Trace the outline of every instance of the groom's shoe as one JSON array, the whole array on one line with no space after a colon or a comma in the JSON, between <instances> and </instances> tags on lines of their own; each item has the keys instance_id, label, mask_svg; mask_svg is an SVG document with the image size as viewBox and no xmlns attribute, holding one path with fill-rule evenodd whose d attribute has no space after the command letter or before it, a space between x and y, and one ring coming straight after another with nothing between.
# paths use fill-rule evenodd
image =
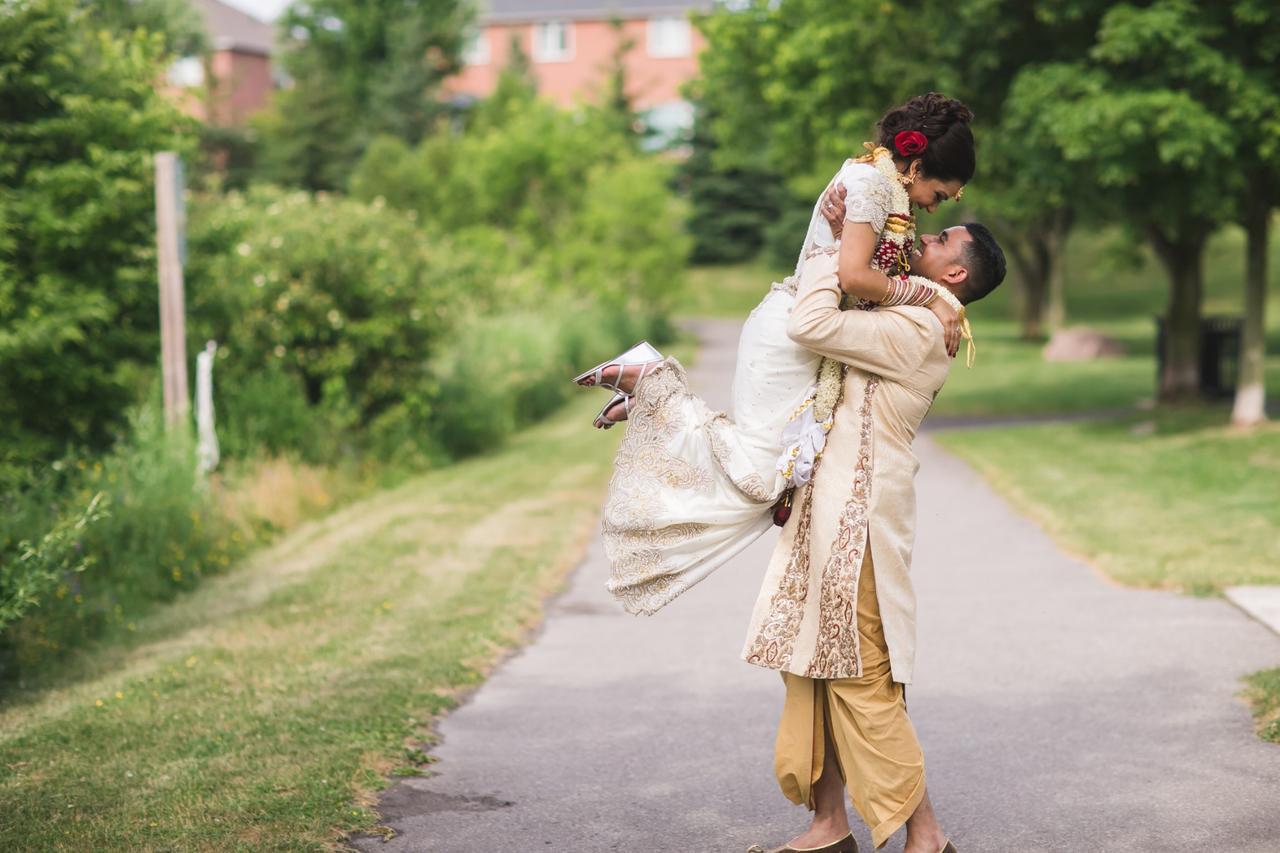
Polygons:
<instances>
[{"instance_id":1,"label":"groom's shoe","mask_svg":"<svg viewBox=\"0 0 1280 853\"><path fill-rule=\"evenodd\" d=\"M858 853L858 846L855 837L851 833L845 837L831 844L815 848L795 848L787 845L767 850L758 845L753 845L745 853ZM954 853L953 847L949 853Z\"/></svg>"}]
</instances>

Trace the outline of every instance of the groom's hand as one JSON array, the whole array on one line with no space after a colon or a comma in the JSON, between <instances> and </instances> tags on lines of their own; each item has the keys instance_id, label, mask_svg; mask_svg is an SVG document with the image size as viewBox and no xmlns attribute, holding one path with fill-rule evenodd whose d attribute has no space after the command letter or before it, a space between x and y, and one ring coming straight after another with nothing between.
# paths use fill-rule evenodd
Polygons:
<instances>
[{"instance_id":1,"label":"groom's hand","mask_svg":"<svg viewBox=\"0 0 1280 853\"><path fill-rule=\"evenodd\" d=\"M843 229L844 219L846 211L845 204L846 189L843 184L838 183L830 189L824 197L821 206L822 213L829 223L834 237L839 240Z\"/></svg>"}]
</instances>

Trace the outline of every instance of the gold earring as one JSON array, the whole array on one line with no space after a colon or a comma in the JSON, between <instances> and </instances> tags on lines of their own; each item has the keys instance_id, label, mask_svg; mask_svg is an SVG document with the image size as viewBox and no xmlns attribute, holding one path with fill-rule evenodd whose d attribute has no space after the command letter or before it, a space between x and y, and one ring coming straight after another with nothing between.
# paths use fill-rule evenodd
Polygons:
<instances>
[{"instance_id":1,"label":"gold earring","mask_svg":"<svg viewBox=\"0 0 1280 853\"><path fill-rule=\"evenodd\" d=\"M914 182L914 178L906 174L899 173L898 180L903 188L910 188Z\"/></svg>"}]
</instances>

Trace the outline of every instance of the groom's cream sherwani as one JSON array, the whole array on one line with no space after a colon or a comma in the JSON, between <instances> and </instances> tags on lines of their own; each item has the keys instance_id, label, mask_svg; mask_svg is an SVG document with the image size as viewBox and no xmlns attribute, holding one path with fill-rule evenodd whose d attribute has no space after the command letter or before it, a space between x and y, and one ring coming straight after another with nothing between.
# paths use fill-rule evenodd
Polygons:
<instances>
[{"instance_id":1,"label":"groom's cream sherwani","mask_svg":"<svg viewBox=\"0 0 1280 853\"><path fill-rule=\"evenodd\" d=\"M862 675L857 619L858 583L866 548L871 548L880 613L894 682L911 682L915 649L915 596L909 573L915 528L916 505L913 482L919 464L910 448L918 427L948 376L952 360L946 352L942 326L928 308L904 307L841 311L837 274L838 254L818 255L806 263L787 331L803 347L848 365L832 428L813 480L795 494L794 510L774 551L751 621L743 655L751 663L816 679L856 678Z\"/></svg>"}]
</instances>

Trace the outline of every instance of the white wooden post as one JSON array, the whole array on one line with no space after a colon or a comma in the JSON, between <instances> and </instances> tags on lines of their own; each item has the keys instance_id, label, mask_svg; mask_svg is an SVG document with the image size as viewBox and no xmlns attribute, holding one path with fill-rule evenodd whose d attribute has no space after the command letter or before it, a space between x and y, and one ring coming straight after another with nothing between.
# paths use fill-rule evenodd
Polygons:
<instances>
[{"instance_id":1,"label":"white wooden post","mask_svg":"<svg viewBox=\"0 0 1280 853\"><path fill-rule=\"evenodd\" d=\"M155 184L163 391L166 427L171 428L176 424L186 424L190 409L185 351L185 311L180 236L182 209L181 196L180 163L175 152L157 152L155 156Z\"/></svg>"},{"instance_id":2,"label":"white wooden post","mask_svg":"<svg viewBox=\"0 0 1280 853\"><path fill-rule=\"evenodd\" d=\"M208 340L204 350L197 354L196 365L196 400L197 448L197 473L206 474L217 467L219 460L219 447L215 431L213 397L213 385L212 374L217 348L216 341Z\"/></svg>"}]
</instances>

